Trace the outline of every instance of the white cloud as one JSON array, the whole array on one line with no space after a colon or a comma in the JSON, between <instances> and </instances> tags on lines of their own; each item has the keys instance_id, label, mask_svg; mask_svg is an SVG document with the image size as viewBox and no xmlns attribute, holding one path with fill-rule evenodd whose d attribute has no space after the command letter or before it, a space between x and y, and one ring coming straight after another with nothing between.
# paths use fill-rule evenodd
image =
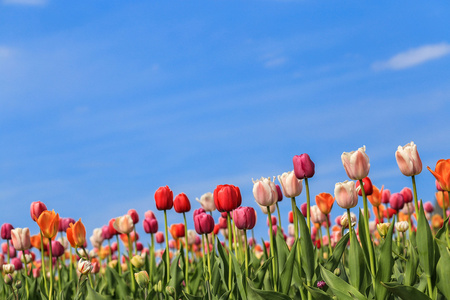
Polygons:
<instances>
[{"instance_id":1,"label":"white cloud","mask_svg":"<svg viewBox=\"0 0 450 300\"><path fill-rule=\"evenodd\" d=\"M36 6L45 5L47 2L47 0L3 0L2 2L3 4L22 5Z\"/></svg>"},{"instance_id":2,"label":"white cloud","mask_svg":"<svg viewBox=\"0 0 450 300\"><path fill-rule=\"evenodd\" d=\"M400 53L392 57L386 61L375 62L372 66L373 69L378 70L390 69L393 70L399 70L412 67L426 62L432 60L440 58L450 54L450 44L444 43L439 43L441 44L426 45L403 52Z\"/></svg>"}]
</instances>

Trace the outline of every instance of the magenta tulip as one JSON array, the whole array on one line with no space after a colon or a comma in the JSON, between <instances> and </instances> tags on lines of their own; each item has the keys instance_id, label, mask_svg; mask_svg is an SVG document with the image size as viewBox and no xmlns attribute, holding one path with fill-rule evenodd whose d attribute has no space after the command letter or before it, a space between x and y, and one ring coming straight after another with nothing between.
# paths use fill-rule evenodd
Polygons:
<instances>
[{"instance_id":1,"label":"magenta tulip","mask_svg":"<svg viewBox=\"0 0 450 300\"><path fill-rule=\"evenodd\" d=\"M315 172L315 165L310 158L308 154L304 153L306 154L297 155L293 157L294 172L297 178L299 179L310 178L314 176Z\"/></svg>"}]
</instances>

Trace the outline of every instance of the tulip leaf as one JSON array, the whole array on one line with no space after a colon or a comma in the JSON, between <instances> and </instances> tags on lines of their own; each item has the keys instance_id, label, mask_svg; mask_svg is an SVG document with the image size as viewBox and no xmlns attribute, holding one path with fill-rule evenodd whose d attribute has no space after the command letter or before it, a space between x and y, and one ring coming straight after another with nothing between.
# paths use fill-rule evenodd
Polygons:
<instances>
[{"instance_id":1,"label":"tulip leaf","mask_svg":"<svg viewBox=\"0 0 450 300\"><path fill-rule=\"evenodd\" d=\"M371 241L368 245L368 240L366 232L366 224L364 216L361 210L359 210L359 220L358 222L359 230L358 232L361 244L362 249L364 254L364 257L366 261L366 265L370 267L370 262L369 247L373 248L372 249L372 253L374 253L373 245Z\"/></svg>"},{"instance_id":2,"label":"tulip leaf","mask_svg":"<svg viewBox=\"0 0 450 300\"><path fill-rule=\"evenodd\" d=\"M246 292L244 287L242 269L241 271L241 267L237 261L236 257L233 255L231 255L233 266L234 273L235 273L238 290L240 295L241 299L246 300L247 300L247 297Z\"/></svg>"},{"instance_id":3,"label":"tulip leaf","mask_svg":"<svg viewBox=\"0 0 450 300\"><path fill-rule=\"evenodd\" d=\"M384 242L380 247L380 253L378 261L377 274L376 272L375 294L375 299L386 299L388 291L384 286L379 283L382 282L386 282L390 281L393 268L394 260L392 256L392 239L394 224L394 222L392 222L385 237Z\"/></svg>"},{"instance_id":4,"label":"tulip leaf","mask_svg":"<svg viewBox=\"0 0 450 300\"><path fill-rule=\"evenodd\" d=\"M304 284L304 286L311 294L315 300L333 300L333 298L329 295L320 289L315 287L311 287Z\"/></svg>"},{"instance_id":5,"label":"tulip leaf","mask_svg":"<svg viewBox=\"0 0 450 300\"><path fill-rule=\"evenodd\" d=\"M410 299L419 300L431 300L428 296L419 290L414 287L410 286L402 285L399 284L394 282L390 283L383 283L382 281L382 285L386 287L386 288L397 296L404 300L412 300Z\"/></svg>"},{"instance_id":6,"label":"tulip leaf","mask_svg":"<svg viewBox=\"0 0 450 300\"><path fill-rule=\"evenodd\" d=\"M295 262L297 243L298 245L298 241L297 239L291 249L286 262L280 276L281 286L281 292L285 294L288 294L292 281L292 276L294 268Z\"/></svg>"},{"instance_id":7,"label":"tulip leaf","mask_svg":"<svg viewBox=\"0 0 450 300\"><path fill-rule=\"evenodd\" d=\"M305 272L308 283L312 282L315 266L314 249L309 229L306 223L305 218L301 212L296 207L300 226L301 240L301 252L302 266Z\"/></svg>"},{"instance_id":8,"label":"tulip leaf","mask_svg":"<svg viewBox=\"0 0 450 300\"><path fill-rule=\"evenodd\" d=\"M284 266L286 262L287 258L289 254L289 249L285 241L282 233L280 228L278 227L275 241L277 257L278 259L279 272L280 276L282 271L280 266Z\"/></svg>"},{"instance_id":9,"label":"tulip leaf","mask_svg":"<svg viewBox=\"0 0 450 300\"><path fill-rule=\"evenodd\" d=\"M224 282L227 282L228 278L229 267L228 256L225 252L225 250L221 243L220 244L220 240L217 238L217 247L220 258L220 260L219 260L222 266L222 268L221 269Z\"/></svg>"},{"instance_id":10,"label":"tulip leaf","mask_svg":"<svg viewBox=\"0 0 450 300\"><path fill-rule=\"evenodd\" d=\"M367 266L363 255L362 250L355 234L354 230L351 230L352 240L350 246L348 258L349 274L349 280L352 286L353 286L360 291L363 292L365 291L364 280L367 275Z\"/></svg>"},{"instance_id":11,"label":"tulip leaf","mask_svg":"<svg viewBox=\"0 0 450 300\"><path fill-rule=\"evenodd\" d=\"M265 290L255 289L257 288L252 287L251 282L248 278L247 280L247 286L248 298L254 300L292 300L289 296L282 294L278 292Z\"/></svg>"},{"instance_id":12,"label":"tulip leaf","mask_svg":"<svg viewBox=\"0 0 450 300\"><path fill-rule=\"evenodd\" d=\"M112 275L111 278L113 278L112 286L114 286L115 287L114 292L114 296L117 298L125 298L130 292L129 288L125 283L121 276L119 275L115 269L108 267L107 266L106 273L110 273Z\"/></svg>"},{"instance_id":13,"label":"tulip leaf","mask_svg":"<svg viewBox=\"0 0 450 300\"><path fill-rule=\"evenodd\" d=\"M411 243L408 247L408 258L406 264L404 275L404 279L403 283L409 286L413 286L417 280L417 270L419 262L418 258L417 253L413 245Z\"/></svg>"},{"instance_id":14,"label":"tulip leaf","mask_svg":"<svg viewBox=\"0 0 450 300\"><path fill-rule=\"evenodd\" d=\"M419 258L420 264L424 270L425 274L429 277L431 277L434 275L435 261L435 253L433 236L432 235L429 224L425 216L422 203L420 205L418 219L416 238L418 242L417 247Z\"/></svg>"},{"instance_id":15,"label":"tulip leaf","mask_svg":"<svg viewBox=\"0 0 450 300\"><path fill-rule=\"evenodd\" d=\"M440 250L440 258L437 264L436 269L436 276L437 274L436 283L437 287L444 296L448 299L450 299L450 286L449 282L450 274L450 254L448 249L445 243L441 243L439 239L438 243Z\"/></svg>"},{"instance_id":16,"label":"tulip leaf","mask_svg":"<svg viewBox=\"0 0 450 300\"><path fill-rule=\"evenodd\" d=\"M167 286L173 288L174 294L172 297L175 299L179 299L179 297L182 293L182 283L184 279L184 275L182 270L180 267L180 261L182 254L183 256L183 250L182 252L176 256L176 257L173 261L170 266L170 280Z\"/></svg>"},{"instance_id":17,"label":"tulip leaf","mask_svg":"<svg viewBox=\"0 0 450 300\"><path fill-rule=\"evenodd\" d=\"M438 231L435 236L435 238L439 240L439 239L444 240L445 240L447 229L450 217L447 217L444 221L443 225Z\"/></svg>"},{"instance_id":18,"label":"tulip leaf","mask_svg":"<svg viewBox=\"0 0 450 300\"><path fill-rule=\"evenodd\" d=\"M112 299L112 298L108 296L104 296L98 293L93 289L91 288L90 284L86 284L87 288L87 293L86 300L103 300Z\"/></svg>"},{"instance_id":19,"label":"tulip leaf","mask_svg":"<svg viewBox=\"0 0 450 300\"><path fill-rule=\"evenodd\" d=\"M328 286L337 297L338 299L349 300L357 299L360 300L367 300L367 298L363 295L354 287L335 275L333 273L321 266L320 267L321 271L321 275L323 279L327 284Z\"/></svg>"},{"instance_id":20,"label":"tulip leaf","mask_svg":"<svg viewBox=\"0 0 450 300\"><path fill-rule=\"evenodd\" d=\"M350 235L347 233L339 240L334 249L332 254L324 265L325 268L331 271L335 271L333 270L338 266L342 256L347 246Z\"/></svg>"},{"instance_id":21,"label":"tulip leaf","mask_svg":"<svg viewBox=\"0 0 450 300\"><path fill-rule=\"evenodd\" d=\"M183 295L189 300L201 300L205 299L205 297L192 295L187 293L183 291Z\"/></svg>"},{"instance_id":22,"label":"tulip leaf","mask_svg":"<svg viewBox=\"0 0 450 300\"><path fill-rule=\"evenodd\" d=\"M264 262L255 273L255 278L253 281L253 283L257 289L260 289L263 285L265 276L267 271L270 267L271 266L271 262L273 258L272 257L268 259L264 261Z\"/></svg>"}]
</instances>

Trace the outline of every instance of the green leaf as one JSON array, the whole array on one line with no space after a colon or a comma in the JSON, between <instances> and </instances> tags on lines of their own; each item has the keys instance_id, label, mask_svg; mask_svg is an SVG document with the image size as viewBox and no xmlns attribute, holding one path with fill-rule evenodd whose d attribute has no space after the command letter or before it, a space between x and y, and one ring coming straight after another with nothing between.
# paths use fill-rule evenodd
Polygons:
<instances>
[{"instance_id":1,"label":"green leaf","mask_svg":"<svg viewBox=\"0 0 450 300\"><path fill-rule=\"evenodd\" d=\"M222 266L221 271L223 275L223 280L224 278L225 282L228 282L228 277L229 267L228 256L225 252L225 250L221 243L220 244L220 239L219 241L218 237L216 242L219 255L220 258L219 261L220 262Z\"/></svg>"},{"instance_id":2,"label":"green leaf","mask_svg":"<svg viewBox=\"0 0 450 300\"><path fill-rule=\"evenodd\" d=\"M300 225L301 241L301 252L302 266L305 272L308 283L312 282L315 267L314 250L312 241L310 233L306 223L305 218L301 212L297 209L297 213Z\"/></svg>"},{"instance_id":3,"label":"green leaf","mask_svg":"<svg viewBox=\"0 0 450 300\"><path fill-rule=\"evenodd\" d=\"M364 280L367 275L367 266L363 255L362 250L355 234L354 230L351 230L352 237L352 241L350 245L349 253L348 257L349 273L349 279L352 286L353 286L361 292L364 292L366 287L364 285L365 281Z\"/></svg>"},{"instance_id":4,"label":"green leaf","mask_svg":"<svg viewBox=\"0 0 450 300\"><path fill-rule=\"evenodd\" d=\"M429 277L431 277L434 275L435 267L435 253L433 237L431 231L429 224L425 216L422 203L421 204L419 210L418 222L417 229L416 238L418 242L417 247L419 258L420 264L424 270L425 274Z\"/></svg>"},{"instance_id":5,"label":"green leaf","mask_svg":"<svg viewBox=\"0 0 450 300\"><path fill-rule=\"evenodd\" d=\"M329 295L320 289L313 287L308 286L305 284L304 286L311 294L315 300L333 300L333 298Z\"/></svg>"},{"instance_id":6,"label":"green leaf","mask_svg":"<svg viewBox=\"0 0 450 300\"><path fill-rule=\"evenodd\" d=\"M419 300L431 300L427 295L415 288L410 286L401 285L397 283L382 283L386 288L399 297L404 300L412 300L410 299Z\"/></svg>"},{"instance_id":7,"label":"green leaf","mask_svg":"<svg viewBox=\"0 0 450 300\"><path fill-rule=\"evenodd\" d=\"M251 282L248 278L247 281L247 286L248 298L254 300L292 300L289 296L282 294L278 292L270 291L268 291L257 289L251 286Z\"/></svg>"},{"instance_id":8,"label":"green leaf","mask_svg":"<svg viewBox=\"0 0 450 300\"><path fill-rule=\"evenodd\" d=\"M179 263L180 259L184 252L180 252L173 261L170 266L170 280L168 284L168 286L173 287L175 291L175 295L172 297L175 299L179 299L179 297L182 293L182 283L184 279L184 275Z\"/></svg>"},{"instance_id":9,"label":"green leaf","mask_svg":"<svg viewBox=\"0 0 450 300\"><path fill-rule=\"evenodd\" d=\"M347 233L339 240L336 246L333 251L333 256L332 254L324 265L324 267L328 270L333 272L339 264L339 263L344 252L347 246L350 235Z\"/></svg>"},{"instance_id":10,"label":"green leaf","mask_svg":"<svg viewBox=\"0 0 450 300\"><path fill-rule=\"evenodd\" d=\"M282 231L279 226L278 228L275 240L276 244L276 249L277 259L278 257L279 274L281 275L282 270L281 266L284 266L286 262L287 258L289 254L289 249L283 236Z\"/></svg>"},{"instance_id":11,"label":"green leaf","mask_svg":"<svg viewBox=\"0 0 450 300\"><path fill-rule=\"evenodd\" d=\"M404 284L409 286L413 286L416 283L417 279L417 270L419 262L418 258L417 253L413 245L411 243L408 247L408 259L407 259L405 271L404 276Z\"/></svg>"},{"instance_id":12,"label":"green leaf","mask_svg":"<svg viewBox=\"0 0 450 300\"><path fill-rule=\"evenodd\" d=\"M112 299L111 297L107 296L105 296L101 295L91 288L90 284L86 284L87 288L87 293L86 300L103 300Z\"/></svg>"},{"instance_id":13,"label":"green leaf","mask_svg":"<svg viewBox=\"0 0 450 300\"><path fill-rule=\"evenodd\" d=\"M441 255L436 267L436 272L437 276L436 281L436 286L444 296L448 299L450 299L450 286L449 282L450 276L450 254L446 244L438 243L440 250L440 255ZM441 240L436 240L439 242Z\"/></svg>"},{"instance_id":14,"label":"green leaf","mask_svg":"<svg viewBox=\"0 0 450 300\"><path fill-rule=\"evenodd\" d=\"M362 248L366 262L366 266L370 266L370 262L369 247L372 247L372 253L374 253L373 249L373 245L372 243L368 244L367 242L366 227L365 219L361 210L359 210L359 220L358 222L359 230L358 232ZM376 270L373 271L376 272Z\"/></svg>"},{"instance_id":15,"label":"green leaf","mask_svg":"<svg viewBox=\"0 0 450 300\"><path fill-rule=\"evenodd\" d=\"M256 271L255 278L253 281L254 284L257 289L260 289L263 285L265 276L267 271L271 265L271 260L274 258L269 258L262 264L260 268Z\"/></svg>"},{"instance_id":16,"label":"green leaf","mask_svg":"<svg viewBox=\"0 0 450 300\"><path fill-rule=\"evenodd\" d=\"M298 240L297 239L291 249L287 259L287 263L284 264L284 267L281 273L280 279L281 283L281 292L285 294L288 294L291 285L293 272L295 263L296 250L298 242Z\"/></svg>"},{"instance_id":17,"label":"green leaf","mask_svg":"<svg viewBox=\"0 0 450 300\"><path fill-rule=\"evenodd\" d=\"M376 277L375 290L375 299L386 299L388 291L384 286L379 283L382 282L386 282L390 281L393 268L394 261L392 255L392 239L394 224L394 222L392 222L389 228L386 236L383 243L380 248L380 255L378 260L378 264Z\"/></svg>"},{"instance_id":18,"label":"green leaf","mask_svg":"<svg viewBox=\"0 0 450 300\"><path fill-rule=\"evenodd\" d=\"M367 298L363 295L354 287L335 275L333 273L321 266L321 275L323 279L327 284L328 286L339 299L346 300L351 300L355 299L362 300L367 300Z\"/></svg>"},{"instance_id":19,"label":"green leaf","mask_svg":"<svg viewBox=\"0 0 450 300\"><path fill-rule=\"evenodd\" d=\"M242 271L241 272L241 267L237 261L235 256L233 255L231 255L233 265L234 269L234 272L236 276L236 280L238 289L241 299L246 300L247 300L247 297L246 292L244 287Z\"/></svg>"}]
</instances>

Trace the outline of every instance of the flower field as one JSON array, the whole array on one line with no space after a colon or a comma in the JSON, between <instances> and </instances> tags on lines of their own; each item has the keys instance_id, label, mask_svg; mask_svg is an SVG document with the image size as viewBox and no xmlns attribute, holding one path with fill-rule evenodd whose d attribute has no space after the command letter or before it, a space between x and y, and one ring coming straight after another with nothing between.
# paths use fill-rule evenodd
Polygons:
<instances>
[{"instance_id":1,"label":"flower field","mask_svg":"<svg viewBox=\"0 0 450 300\"><path fill-rule=\"evenodd\" d=\"M450 247L449 224L450 159L437 161L436 166L420 176L434 176L436 180L436 200L443 213L434 213L434 204L420 201L420 186L416 186L415 177L422 173L422 164L415 143L399 146L395 154L400 176L411 177L411 186L397 192L374 186L369 177L370 161L364 147L352 152L343 152L341 159L349 180L336 183L333 195L324 192L311 197L308 184L315 178L315 166L308 153L293 157L293 170L272 178L262 178L254 181L253 192L257 207L243 206L240 188L231 184L218 185L212 193L206 193L198 200L203 208L192 211L189 198L183 193L175 196L168 186L159 187L154 195L157 210L164 212L164 219L157 219L151 210L141 214L131 208L126 215L112 218L108 224L94 230L92 236L88 237L82 219L61 218L59 214L41 202L33 202L30 207L30 215L40 233L30 237L30 229L6 223L1 226L2 250L0 262L3 267L0 283L0 299L186 299L190 300L259 299L281 300L288 299L415 299L450 299ZM267 223L269 240L255 240L253 231L257 222ZM342 216L329 220L333 205L337 205L347 211ZM168 225L167 214L177 214L182 222ZM281 215L279 205L288 205L292 208L288 215ZM140 238L135 227L140 225L148 235ZM300 203L295 200L302 193L306 194L307 203ZM194 228L187 228L187 217L194 220ZM268 218L257 218L256 210L261 210ZM363 209L355 208L362 202Z\"/></svg>"}]
</instances>

